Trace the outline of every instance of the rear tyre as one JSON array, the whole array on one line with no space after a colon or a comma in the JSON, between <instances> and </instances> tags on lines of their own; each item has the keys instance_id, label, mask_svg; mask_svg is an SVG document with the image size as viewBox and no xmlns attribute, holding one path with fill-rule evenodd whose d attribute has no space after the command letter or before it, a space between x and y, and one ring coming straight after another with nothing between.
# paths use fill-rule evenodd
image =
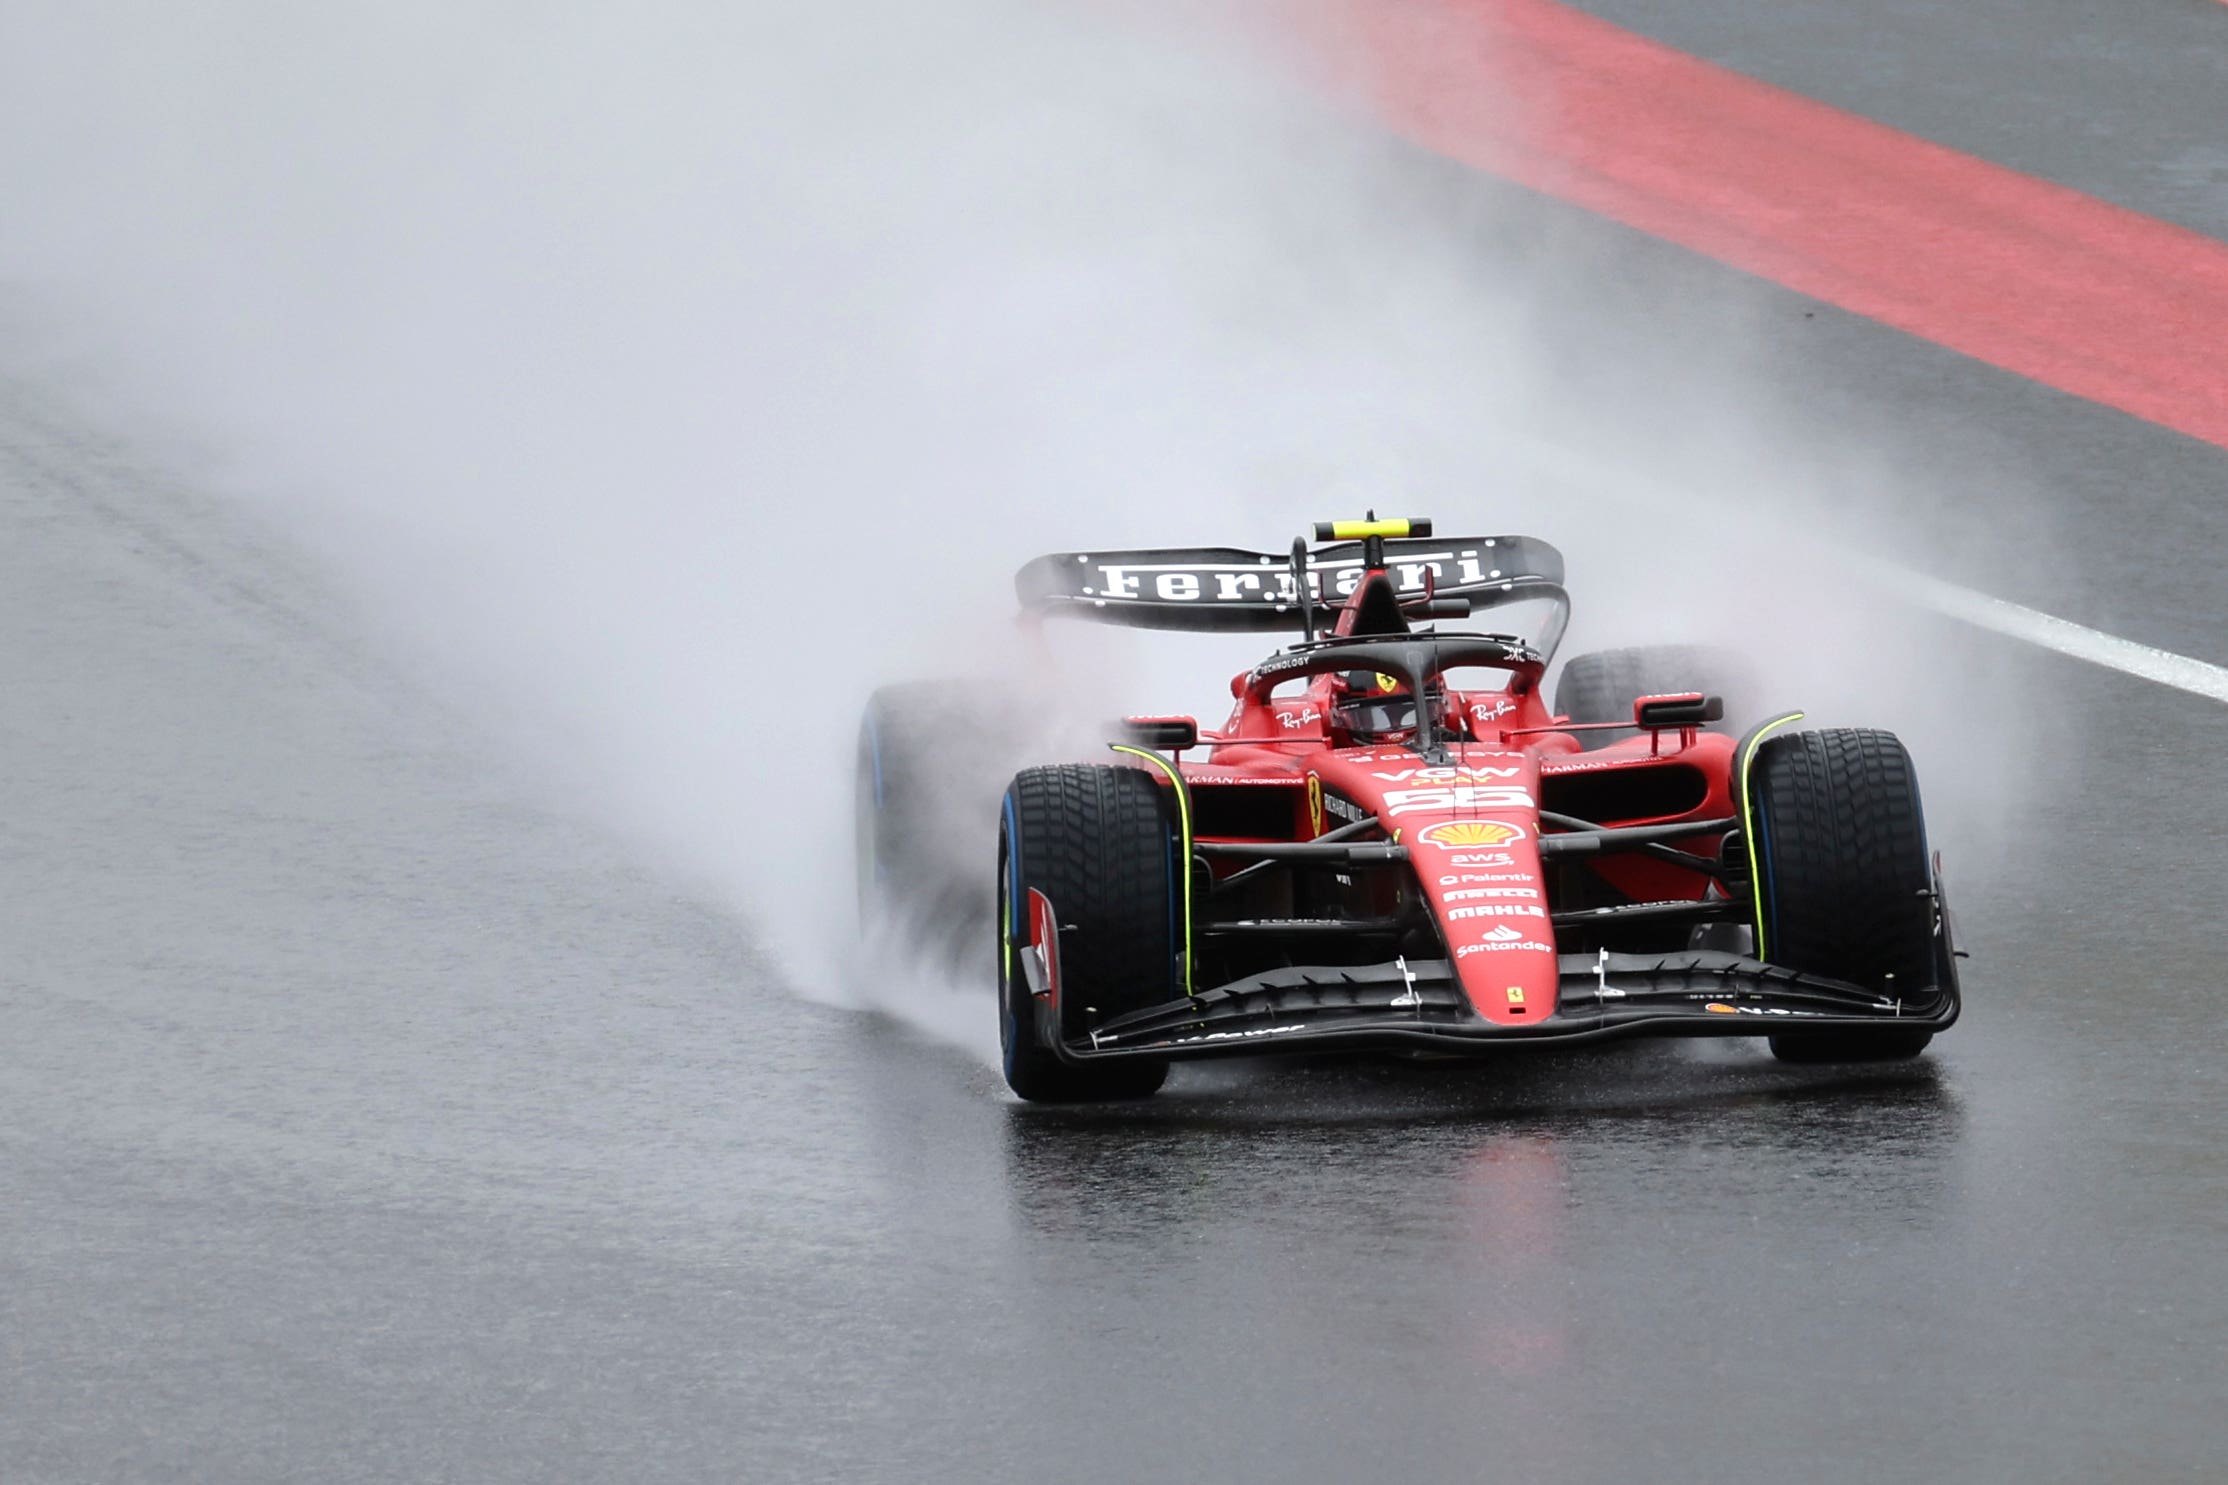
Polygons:
<instances>
[{"instance_id":1,"label":"rear tyre","mask_svg":"<svg viewBox=\"0 0 2228 1485\"><path fill-rule=\"evenodd\" d=\"M1554 711L1576 723L1632 722L1634 703L1641 696L1697 690L1725 698L1727 725L1733 725L1746 715L1744 707L1751 689L1742 660L1729 652L1705 647L1664 645L1623 648L1581 654L1566 662L1555 688ZM1610 732L1575 733L1585 750L1596 750L1629 735Z\"/></svg>"},{"instance_id":2,"label":"rear tyre","mask_svg":"<svg viewBox=\"0 0 2228 1485\"><path fill-rule=\"evenodd\" d=\"M1164 1003L1181 996L1177 836L1163 788L1140 770L1124 767L1069 765L1026 769L1015 777L1004 802L998 852L999 993L1003 1066L1008 1084L1019 1097L1032 1102L1104 1101L1147 1097L1166 1081L1166 1061L1126 1060L1095 1066L1064 1063L1043 1039L1045 1017L1029 989L1018 959L1028 941L1028 892L1043 892L1058 919L1061 978L1056 1026L1061 1039L1074 1039L1115 1015Z\"/></svg>"},{"instance_id":3,"label":"rear tyre","mask_svg":"<svg viewBox=\"0 0 2228 1485\"><path fill-rule=\"evenodd\" d=\"M1872 729L1832 729L1774 737L1761 745L1751 778L1763 957L1775 964L1849 981L1885 993L1913 993L1933 983L1936 960L1931 875L1919 789L1911 759L1894 734ZM1931 1032L1914 1028L1863 1028L1775 1033L1769 1043L1779 1060L1806 1063L1898 1060L1915 1057L1929 1045Z\"/></svg>"},{"instance_id":4,"label":"rear tyre","mask_svg":"<svg viewBox=\"0 0 2228 1485\"><path fill-rule=\"evenodd\" d=\"M1027 746L1020 718L1000 716L998 697L984 695L984 687L955 680L890 685L872 693L862 715L856 755L855 853L858 906L862 928L902 927L915 945L941 947L951 957L980 944L994 907L975 866L990 850L1000 792Z\"/></svg>"}]
</instances>

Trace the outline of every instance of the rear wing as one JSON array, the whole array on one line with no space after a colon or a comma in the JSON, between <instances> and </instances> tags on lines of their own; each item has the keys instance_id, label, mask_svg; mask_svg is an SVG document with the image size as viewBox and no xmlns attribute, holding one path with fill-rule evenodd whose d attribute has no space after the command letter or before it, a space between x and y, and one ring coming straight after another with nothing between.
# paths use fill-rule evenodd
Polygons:
<instances>
[{"instance_id":1,"label":"rear wing","mask_svg":"<svg viewBox=\"0 0 2228 1485\"><path fill-rule=\"evenodd\" d=\"M1208 632L1265 632L1302 629L1304 620L1293 558L1225 547L1050 554L1031 561L1016 576L1016 591L1026 611L1140 628ZM1475 610L1533 597L1562 598L1563 557L1545 541L1523 536L1433 538L1379 538L1388 574L1402 599L1467 598ZM1353 540L1317 548L1304 558L1312 607L1334 607L1355 591L1365 571L1365 541Z\"/></svg>"}]
</instances>

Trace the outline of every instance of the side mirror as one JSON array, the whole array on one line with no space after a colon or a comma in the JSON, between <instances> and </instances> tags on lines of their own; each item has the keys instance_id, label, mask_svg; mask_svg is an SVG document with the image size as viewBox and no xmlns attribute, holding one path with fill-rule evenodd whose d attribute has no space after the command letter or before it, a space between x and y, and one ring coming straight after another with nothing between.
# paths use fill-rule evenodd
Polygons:
<instances>
[{"instance_id":1,"label":"side mirror","mask_svg":"<svg viewBox=\"0 0 2228 1485\"><path fill-rule=\"evenodd\" d=\"M1472 601L1466 597L1436 597L1403 602L1401 607L1404 616L1431 620L1469 618L1472 612Z\"/></svg>"},{"instance_id":2,"label":"side mirror","mask_svg":"<svg viewBox=\"0 0 2228 1485\"><path fill-rule=\"evenodd\" d=\"M1133 745L1161 751L1179 751L1196 746L1199 740L1198 724L1194 718L1186 716L1161 716L1157 717L1130 717L1122 719L1119 731L1119 740Z\"/></svg>"},{"instance_id":3,"label":"side mirror","mask_svg":"<svg viewBox=\"0 0 2228 1485\"><path fill-rule=\"evenodd\" d=\"M1690 692L1640 697L1634 703L1635 725L1645 729L1692 727L1721 720L1725 714L1722 697Z\"/></svg>"}]
</instances>

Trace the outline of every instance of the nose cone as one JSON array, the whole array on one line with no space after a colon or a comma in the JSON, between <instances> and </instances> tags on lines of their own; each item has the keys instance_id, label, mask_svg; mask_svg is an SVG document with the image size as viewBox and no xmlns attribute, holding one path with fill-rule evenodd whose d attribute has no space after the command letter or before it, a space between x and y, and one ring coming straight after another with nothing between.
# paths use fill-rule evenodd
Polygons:
<instances>
[{"instance_id":1,"label":"nose cone","mask_svg":"<svg viewBox=\"0 0 2228 1485\"><path fill-rule=\"evenodd\" d=\"M1432 765L1404 749L1334 755L1319 763L1320 786L1330 799L1342 795L1375 814L1389 835L1408 847L1412 866L1437 921L1458 983L1480 1017L1511 1026L1540 1021L1554 1012L1560 972L1538 850L1537 763L1528 752L1457 744L1447 765Z\"/></svg>"}]
</instances>

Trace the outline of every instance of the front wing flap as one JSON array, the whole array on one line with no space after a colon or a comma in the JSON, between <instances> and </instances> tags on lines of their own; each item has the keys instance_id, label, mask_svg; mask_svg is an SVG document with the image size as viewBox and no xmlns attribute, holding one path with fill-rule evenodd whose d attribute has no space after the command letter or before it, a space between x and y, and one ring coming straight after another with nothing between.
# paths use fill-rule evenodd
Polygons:
<instances>
[{"instance_id":1,"label":"front wing flap","mask_svg":"<svg viewBox=\"0 0 2228 1485\"><path fill-rule=\"evenodd\" d=\"M1511 1025L1488 1021L1472 1012L1446 960L1398 960L1372 965L1277 969L1175 1001L1111 1018L1083 1038L1057 1044L1062 1057L1075 1061L1130 1056L1177 1058L1269 1050L1406 1049L1479 1053L1514 1044L1566 1043L1626 1035L1699 1036L1756 1035L1788 1029L1900 1023L1939 1031L1956 1021L1960 1003L1954 979L1897 997L1725 952L1690 951L1664 955L1602 953L1561 955L1558 1007L1536 1023Z\"/></svg>"}]
</instances>

